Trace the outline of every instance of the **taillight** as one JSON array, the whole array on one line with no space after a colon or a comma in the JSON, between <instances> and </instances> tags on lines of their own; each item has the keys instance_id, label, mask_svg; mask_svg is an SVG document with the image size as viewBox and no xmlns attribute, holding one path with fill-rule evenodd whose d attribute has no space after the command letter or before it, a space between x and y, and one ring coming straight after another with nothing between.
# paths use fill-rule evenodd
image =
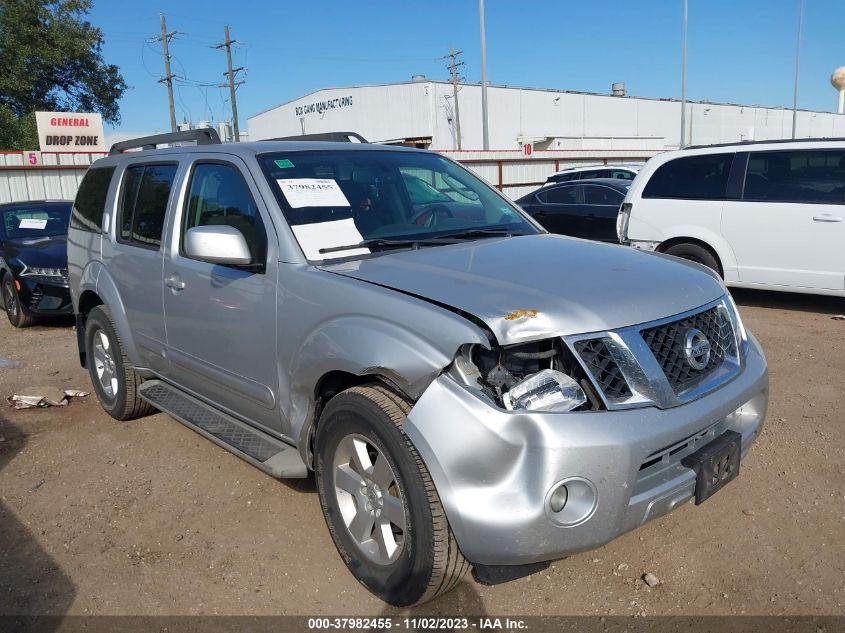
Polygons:
<instances>
[{"instance_id":1,"label":"taillight","mask_svg":"<svg viewBox=\"0 0 845 633\"><path fill-rule=\"evenodd\" d=\"M632 203L623 203L618 214L616 226L618 236L620 243L624 243L627 239L628 226L632 209Z\"/></svg>"}]
</instances>

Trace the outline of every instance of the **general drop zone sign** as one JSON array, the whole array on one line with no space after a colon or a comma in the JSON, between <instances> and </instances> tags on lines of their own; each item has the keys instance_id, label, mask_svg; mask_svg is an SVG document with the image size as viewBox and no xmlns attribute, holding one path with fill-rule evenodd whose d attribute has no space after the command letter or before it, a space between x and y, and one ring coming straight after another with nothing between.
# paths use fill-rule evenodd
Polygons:
<instances>
[{"instance_id":1,"label":"general drop zone sign","mask_svg":"<svg viewBox=\"0 0 845 633\"><path fill-rule=\"evenodd\" d=\"M106 152L102 118L99 113L35 112L40 148L42 152L50 151L73 152Z\"/></svg>"}]
</instances>

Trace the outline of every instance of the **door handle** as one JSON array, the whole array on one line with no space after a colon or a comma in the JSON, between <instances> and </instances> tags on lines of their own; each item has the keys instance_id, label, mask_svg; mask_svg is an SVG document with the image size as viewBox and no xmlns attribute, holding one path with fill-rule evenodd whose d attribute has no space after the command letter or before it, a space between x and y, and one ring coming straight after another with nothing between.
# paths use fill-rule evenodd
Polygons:
<instances>
[{"instance_id":1,"label":"door handle","mask_svg":"<svg viewBox=\"0 0 845 633\"><path fill-rule=\"evenodd\" d=\"M813 221L820 222L830 222L828 223L842 222L844 218L837 216L826 214L821 215L813 216Z\"/></svg>"},{"instance_id":2,"label":"door handle","mask_svg":"<svg viewBox=\"0 0 845 633\"><path fill-rule=\"evenodd\" d=\"M180 290L184 289L186 285L184 281L183 282L178 274L174 273L174 274L170 276L165 279L165 285L175 290Z\"/></svg>"}]
</instances>

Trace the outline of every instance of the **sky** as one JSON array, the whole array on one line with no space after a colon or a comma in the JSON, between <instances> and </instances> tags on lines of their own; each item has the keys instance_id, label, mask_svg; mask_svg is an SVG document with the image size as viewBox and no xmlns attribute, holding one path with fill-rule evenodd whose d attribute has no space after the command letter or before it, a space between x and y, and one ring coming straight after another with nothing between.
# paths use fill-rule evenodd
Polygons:
<instances>
[{"instance_id":1,"label":"sky","mask_svg":"<svg viewBox=\"0 0 845 633\"><path fill-rule=\"evenodd\" d=\"M248 116L322 88L406 81L415 73L434 79L449 79L445 57L452 46L460 52L466 82L481 81L478 0L277 0L273 2L200 0L160 1L95 0L88 20L104 32L104 60L118 66L130 87L120 102L122 122L106 131L143 132L166 131L169 127L166 87L156 81L164 74L161 44L152 40L160 33L160 13L166 16L168 30L178 32L171 41L172 71L177 75L175 95L177 121L230 120L228 88L216 87L225 81L226 55L212 46L223 41L224 24L229 24L235 65L247 69L236 95L241 129L246 130ZM489 83L607 93L613 82L625 82L629 95L663 98L681 97L682 0L486 0L487 77ZM687 99L792 108L799 0L689 0ZM845 0L805 0L798 108L834 112L837 95L828 80L833 69L845 63Z\"/></svg>"}]
</instances>

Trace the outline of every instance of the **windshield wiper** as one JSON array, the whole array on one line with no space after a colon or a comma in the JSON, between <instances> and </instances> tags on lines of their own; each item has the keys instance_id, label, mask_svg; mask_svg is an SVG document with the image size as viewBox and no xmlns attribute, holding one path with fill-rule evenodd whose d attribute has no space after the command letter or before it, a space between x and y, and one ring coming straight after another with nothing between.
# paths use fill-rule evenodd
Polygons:
<instances>
[{"instance_id":1,"label":"windshield wiper","mask_svg":"<svg viewBox=\"0 0 845 633\"><path fill-rule=\"evenodd\" d=\"M441 237L405 239L377 238L373 238L364 240L355 244L322 248L317 252L324 254L342 251L379 246L392 246L401 247L405 246L416 247L422 244L442 244L455 243L456 240L451 236Z\"/></svg>"},{"instance_id":2,"label":"windshield wiper","mask_svg":"<svg viewBox=\"0 0 845 633\"><path fill-rule=\"evenodd\" d=\"M496 228L488 229L470 229L439 236L442 238L455 239L460 239L480 237L497 237L501 236L510 237L524 235L526 234L512 229Z\"/></svg>"}]
</instances>

